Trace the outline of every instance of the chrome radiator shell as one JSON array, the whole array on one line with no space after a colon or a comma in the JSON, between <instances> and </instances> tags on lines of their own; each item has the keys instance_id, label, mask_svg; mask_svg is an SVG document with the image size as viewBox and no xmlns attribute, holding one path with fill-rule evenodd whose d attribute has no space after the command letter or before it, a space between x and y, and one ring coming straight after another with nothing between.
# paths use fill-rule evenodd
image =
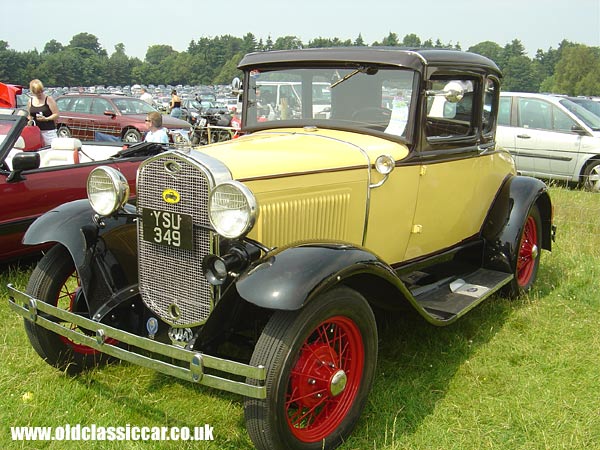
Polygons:
<instances>
[{"instance_id":1,"label":"chrome radiator shell","mask_svg":"<svg viewBox=\"0 0 600 450\"><path fill-rule=\"evenodd\" d=\"M190 327L200 325L206 321L214 307L214 290L204 276L202 270L202 260L207 254L216 253L215 243L216 238L211 230L208 215L208 195L217 183L230 177L229 173L220 162L194 152L185 153L176 151L161 154L145 161L138 170L137 184L139 289L142 298L147 307L163 320L176 327ZM145 241L143 235L142 208L192 215L193 225L193 249L189 250L161 245ZM179 200L175 202L167 202L163 197L167 190L175 190L179 195Z\"/></svg>"}]
</instances>

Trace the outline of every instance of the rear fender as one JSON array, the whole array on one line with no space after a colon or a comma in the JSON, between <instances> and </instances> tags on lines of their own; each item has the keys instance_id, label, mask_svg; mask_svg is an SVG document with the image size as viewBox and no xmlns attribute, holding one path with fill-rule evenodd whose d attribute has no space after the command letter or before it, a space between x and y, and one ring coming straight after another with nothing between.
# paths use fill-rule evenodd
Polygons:
<instances>
[{"instance_id":1,"label":"rear fender","mask_svg":"<svg viewBox=\"0 0 600 450\"><path fill-rule=\"evenodd\" d=\"M99 319L120 302L119 298L127 299L137 294L137 247L135 218L135 208L131 205L126 205L124 209L128 214L124 216L105 218L101 228L94 220L95 213L88 200L84 199L63 204L39 217L28 229L23 239L23 244L32 245L55 242L67 248L73 260L83 289L90 313L95 319Z\"/></svg>"},{"instance_id":2,"label":"rear fender","mask_svg":"<svg viewBox=\"0 0 600 450\"><path fill-rule=\"evenodd\" d=\"M482 231L482 235L487 243L484 256L484 267L509 273L514 272L516 265L516 258L524 225L529 211L534 204L538 206L542 222L541 248L551 251L553 233L552 218L552 207L546 184L535 178L520 176L512 176L505 181L491 208Z\"/></svg>"}]
</instances>

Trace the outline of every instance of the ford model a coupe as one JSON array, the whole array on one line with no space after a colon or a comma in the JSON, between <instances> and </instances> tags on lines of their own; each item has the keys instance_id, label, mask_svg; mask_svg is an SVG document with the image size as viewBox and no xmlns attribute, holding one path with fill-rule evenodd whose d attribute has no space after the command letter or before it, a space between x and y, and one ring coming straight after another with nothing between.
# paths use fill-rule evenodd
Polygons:
<instances>
[{"instance_id":1,"label":"ford model a coupe","mask_svg":"<svg viewBox=\"0 0 600 450\"><path fill-rule=\"evenodd\" d=\"M374 378L377 358L377 330L374 309L414 308L431 325L448 325L496 292L513 297L530 289L536 278L542 249L550 250L554 234L551 200L542 181L516 175L511 156L494 144L501 74L493 62L478 55L454 51L357 48L253 53L243 58L243 138L196 149L177 149L149 158L138 167L136 207L127 204L127 184L118 171L102 166L90 173L87 199L62 205L34 222L25 236L25 243L57 242L36 267L24 292L11 286L11 307L25 317L26 333L39 356L60 369L78 371L116 357L187 380L244 395L248 434L258 449L334 449L351 433L364 407ZM281 85L276 98L263 87ZM285 87L294 86L295 96L286 96Z\"/></svg>"}]
</instances>

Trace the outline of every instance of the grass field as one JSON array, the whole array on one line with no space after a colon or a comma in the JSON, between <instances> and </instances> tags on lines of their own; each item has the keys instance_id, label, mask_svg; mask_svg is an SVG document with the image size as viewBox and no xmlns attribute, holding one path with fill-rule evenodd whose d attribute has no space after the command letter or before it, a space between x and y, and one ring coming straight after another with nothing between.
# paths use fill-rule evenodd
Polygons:
<instances>
[{"instance_id":1,"label":"grass field","mask_svg":"<svg viewBox=\"0 0 600 450\"><path fill-rule=\"evenodd\" d=\"M494 297L448 328L436 328L415 317L389 316L380 333L380 356L374 389L356 430L342 449L508 449L600 449L600 195L555 186L550 190L555 206L555 222L559 228L553 253L543 252L538 284L528 296L512 301ZM176 449L197 448L222 449L252 449L252 445L245 431L242 398L200 387L127 364L116 364L71 378L50 367L39 358L27 340L22 323L6 305L8 281L24 287L29 271L28 267L5 267L0 275L0 448L97 449ZM63 426L67 424L86 426L201 426L209 423L214 429L213 443L158 442L12 442L9 426Z\"/></svg>"}]
</instances>

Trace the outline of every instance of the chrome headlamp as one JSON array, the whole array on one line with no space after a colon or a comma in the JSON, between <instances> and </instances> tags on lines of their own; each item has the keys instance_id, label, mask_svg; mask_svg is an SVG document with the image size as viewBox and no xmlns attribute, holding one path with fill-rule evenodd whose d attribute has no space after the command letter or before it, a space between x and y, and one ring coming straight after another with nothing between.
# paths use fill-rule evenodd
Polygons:
<instances>
[{"instance_id":1,"label":"chrome headlamp","mask_svg":"<svg viewBox=\"0 0 600 450\"><path fill-rule=\"evenodd\" d=\"M116 169L106 166L99 166L91 171L88 177L87 184L87 194L91 205L95 212L102 216L109 216L124 206L129 197L130 191L128 182L124 175Z\"/></svg>"},{"instance_id":2,"label":"chrome headlamp","mask_svg":"<svg viewBox=\"0 0 600 450\"><path fill-rule=\"evenodd\" d=\"M209 199L209 216L211 224L217 232L219 234L227 238L234 239L245 235L251 230L255 223L258 210L256 199L250 190L244 185L236 181L227 181L215 187L211 193Z\"/></svg>"}]
</instances>

